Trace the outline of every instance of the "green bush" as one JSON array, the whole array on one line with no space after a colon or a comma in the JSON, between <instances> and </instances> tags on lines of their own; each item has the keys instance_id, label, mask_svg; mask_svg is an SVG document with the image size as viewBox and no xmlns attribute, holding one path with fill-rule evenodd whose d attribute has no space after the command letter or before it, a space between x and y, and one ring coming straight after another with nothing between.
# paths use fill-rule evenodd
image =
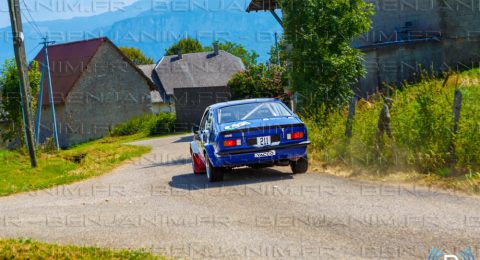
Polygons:
<instances>
[{"instance_id":1,"label":"green bush","mask_svg":"<svg viewBox=\"0 0 480 260\"><path fill-rule=\"evenodd\" d=\"M456 80L448 80L445 85L442 79L429 79L414 85L407 86L400 90L396 90L392 95L393 103L391 110L391 123L393 138L382 137L383 145L381 151L377 151L375 141L378 119L383 103L381 96L376 96L367 101L363 100L358 103L353 126L353 135L349 140L344 135L348 108L330 114L327 118L321 120L310 117L306 119L312 144L311 149L314 154L327 162L340 161L350 165L373 166L384 168L408 168L427 173L436 173L443 176L451 174L451 169L465 173L480 171L480 101L480 70L476 69L452 77ZM457 83L463 97L458 132L456 136L452 135L453 114L452 110L455 88ZM451 154L450 146L453 142L455 149L455 155Z\"/></svg>"},{"instance_id":2,"label":"green bush","mask_svg":"<svg viewBox=\"0 0 480 260\"><path fill-rule=\"evenodd\" d=\"M113 136L124 136L142 133L146 135L152 135L165 134L174 132L174 126L176 119L175 115L163 113L160 113L156 115L150 114L146 114L133 118L128 121L119 124L112 129L111 128L110 134Z\"/></svg>"},{"instance_id":3,"label":"green bush","mask_svg":"<svg viewBox=\"0 0 480 260\"><path fill-rule=\"evenodd\" d=\"M10 122L9 126L1 132L1 138L7 142L15 142L16 139L20 140L21 144L24 144L24 129L22 112L20 94L20 81L16 64L15 59L6 59L0 69L0 120L2 120ZM40 83L41 73L39 70L39 63L35 61L31 63L31 68L28 72L28 76L30 83L30 90L31 96L36 96L40 88ZM37 106L35 97L32 100L32 111L35 111Z\"/></svg>"},{"instance_id":4,"label":"green bush","mask_svg":"<svg viewBox=\"0 0 480 260\"><path fill-rule=\"evenodd\" d=\"M280 66L271 64L268 67L263 64L250 66L246 71L239 72L232 76L228 83L228 86L231 91L233 100L252 98L277 97L282 99L285 103L289 103L289 98L286 96L284 87L288 84L285 71L285 68Z\"/></svg>"},{"instance_id":5,"label":"green bush","mask_svg":"<svg viewBox=\"0 0 480 260\"><path fill-rule=\"evenodd\" d=\"M155 119L149 124L148 129L148 134L152 136L153 135L166 134L175 132L175 126L176 118L174 114L171 114L161 113L157 115L156 115Z\"/></svg>"}]
</instances>

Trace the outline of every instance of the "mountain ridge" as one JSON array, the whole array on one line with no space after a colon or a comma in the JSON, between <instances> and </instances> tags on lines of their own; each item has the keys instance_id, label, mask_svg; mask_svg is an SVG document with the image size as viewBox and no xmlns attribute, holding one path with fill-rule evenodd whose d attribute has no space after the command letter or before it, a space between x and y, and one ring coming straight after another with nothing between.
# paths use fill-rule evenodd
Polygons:
<instances>
[{"instance_id":1,"label":"mountain ridge","mask_svg":"<svg viewBox=\"0 0 480 260\"><path fill-rule=\"evenodd\" d=\"M258 61L264 61L268 59L268 53L274 42L274 32L282 33L282 28L270 14L265 12L253 13L245 12L242 4L231 4L232 8L225 4L225 10L211 5L178 8L174 6L175 1L155 2L160 4L155 6L151 5L152 1L148 0L142 0L133 3L121 11L109 12L87 17L75 17L71 19L63 19L48 21L36 22L42 33L48 32L49 39L61 43L105 36L109 38L117 45L140 48L145 54L155 60L159 60L163 55L165 50L176 41L187 36L198 39L204 45L210 45L214 40L230 41L244 45L249 50L255 50L260 56ZM40 49L41 36L34 30L32 25L23 18L27 55L29 60L33 58ZM0 33L5 35L4 40L0 42L0 57L1 61L13 56L12 44L7 35L12 33L10 27L0 28ZM209 0L204 3L215 3L215 0ZM235 3L233 0L226 3ZM167 8L170 3L172 8Z\"/></svg>"}]
</instances>

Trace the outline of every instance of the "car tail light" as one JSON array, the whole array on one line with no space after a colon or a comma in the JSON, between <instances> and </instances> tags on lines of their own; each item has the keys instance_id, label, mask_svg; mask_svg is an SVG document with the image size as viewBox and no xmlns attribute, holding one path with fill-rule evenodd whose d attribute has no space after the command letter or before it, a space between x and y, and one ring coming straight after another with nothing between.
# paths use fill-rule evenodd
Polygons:
<instances>
[{"instance_id":1,"label":"car tail light","mask_svg":"<svg viewBox=\"0 0 480 260\"><path fill-rule=\"evenodd\" d=\"M302 139L304 136L304 132L292 132L294 133L289 134L291 133L287 134L287 139L289 140L294 139L292 140L298 139Z\"/></svg>"},{"instance_id":2,"label":"car tail light","mask_svg":"<svg viewBox=\"0 0 480 260\"><path fill-rule=\"evenodd\" d=\"M230 140L224 140L224 147L228 147L239 146L241 145L241 139L232 139Z\"/></svg>"}]
</instances>

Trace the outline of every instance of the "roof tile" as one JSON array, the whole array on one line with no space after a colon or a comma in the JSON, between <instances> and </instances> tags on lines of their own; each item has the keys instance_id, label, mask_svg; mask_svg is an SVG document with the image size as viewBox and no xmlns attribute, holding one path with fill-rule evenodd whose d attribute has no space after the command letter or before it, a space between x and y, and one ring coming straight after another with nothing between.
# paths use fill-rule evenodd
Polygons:
<instances>
[{"instance_id":1,"label":"roof tile","mask_svg":"<svg viewBox=\"0 0 480 260\"><path fill-rule=\"evenodd\" d=\"M60 104L64 103L68 94L82 74L87 68L89 63L100 47L107 39L102 37L88 40L52 45L48 47L49 62L51 74L52 86L54 94L54 104ZM34 59L40 63L40 64L44 62L44 48L41 50ZM44 105L50 104L47 94L44 94L42 101ZM45 80L43 85L44 89L44 93L47 93L47 80Z\"/></svg>"},{"instance_id":2,"label":"roof tile","mask_svg":"<svg viewBox=\"0 0 480 260\"><path fill-rule=\"evenodd\" d=\"M180 60L177 55L164 56L155 68L157 74L167 95L173 95L175 88L210 87L215 87L226 86L233 74L246 69L241 59L225 51L220 51L218 55L215 55L211 52L201 52L197 53L183 54Z\"/></svg>"}]
</instances>

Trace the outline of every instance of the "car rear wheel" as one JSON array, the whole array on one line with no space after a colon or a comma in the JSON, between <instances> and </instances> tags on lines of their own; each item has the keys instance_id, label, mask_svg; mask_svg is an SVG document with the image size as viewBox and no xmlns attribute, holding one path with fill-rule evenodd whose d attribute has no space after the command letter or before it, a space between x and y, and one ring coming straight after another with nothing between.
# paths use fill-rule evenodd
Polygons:
<instances>
[{"instance_id":1,"label":"car rear wheel","mask_svg":"<svg viewBox=\"0 0 480 260\"><path fill-rule=\"evenodd\" d=\"M296 161L291 161L290 164L291 169L294 174L299 174L307 172L308 168L308 157L305 155L306 156L302 157Z\"/></svg>"},{"instance_id":2,"label":"car rear wheel","mask_svg":"<svg viewBox=\"0 0 480 260\"><path fill-rule=\"evenodd\" d=\"M224 178L224 172L222 171L223 169L219 167L215 167L211 164L210 160L206 154L205 156L205 160L206 172L209 182L213 182L222 181Z\"/></svg>"}]
</instances>

